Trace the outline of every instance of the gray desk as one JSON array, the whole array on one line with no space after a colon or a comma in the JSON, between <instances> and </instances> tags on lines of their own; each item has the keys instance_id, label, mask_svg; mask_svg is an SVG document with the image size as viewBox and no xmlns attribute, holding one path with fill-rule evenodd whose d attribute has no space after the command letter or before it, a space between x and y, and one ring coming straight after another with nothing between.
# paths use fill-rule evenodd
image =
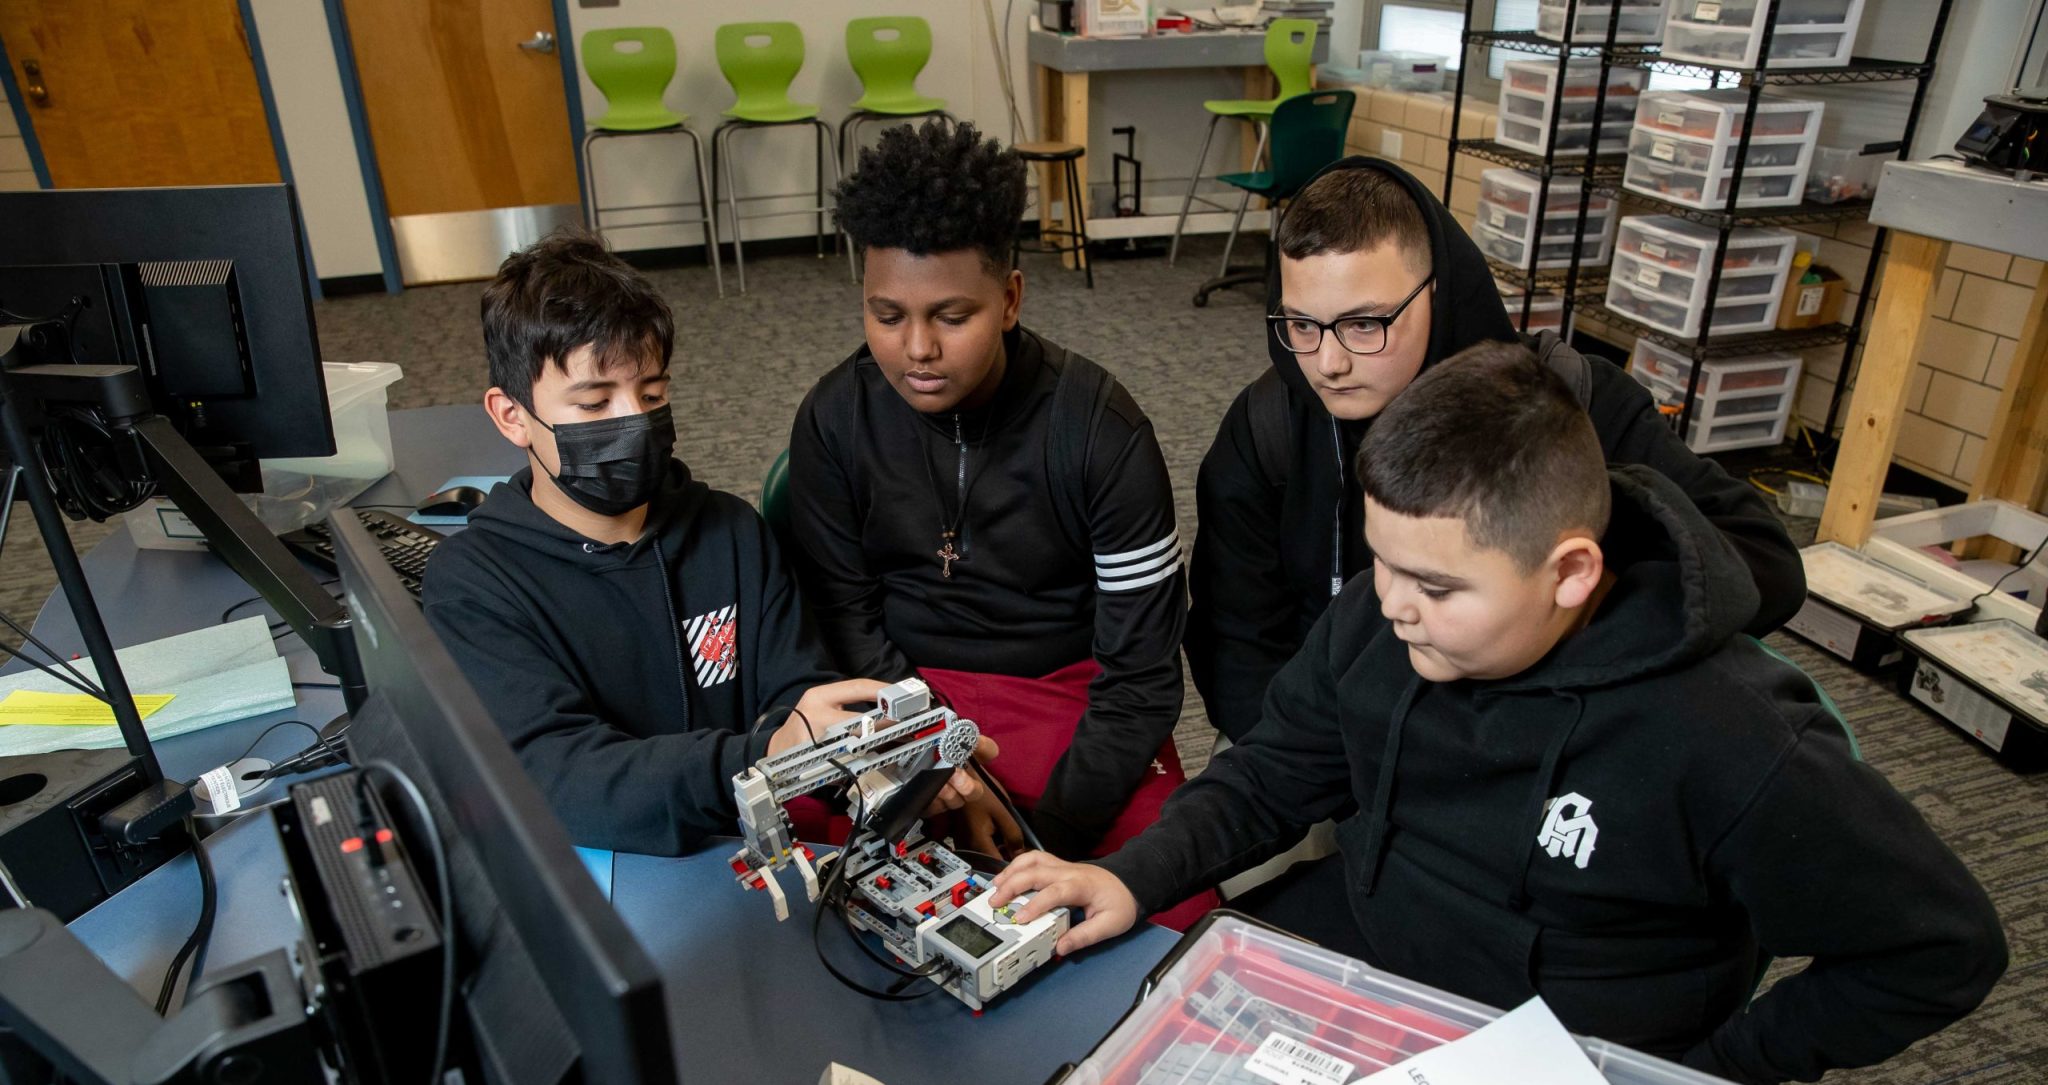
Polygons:
<instances>
[{"instance_id":1,"label":"gray desk","mask_svg":"<svg viewBox=\"0 0 2048 1085\"><path fill-rule=\"evenodd\" d=\"M1174 943L1171 934L1152 927L1046 971L978 1018L942 992L909 1004L875 1003L840 987L817 964L810 934L810 906L795 893L789 922L777 924L766 895L736 887L724 859L733 846L727 841L685 858L615 855L609 889L616 907L663 973L685 1082L813 1082L831 1060L863 1070L892 1085L950 1085L961 1080L1040 1085L1056 1066L1085 1054L1130 1004L1141 978ZM250 590L211 555L137 550L122 532L97 547L84 561L118 647L209 624ZM219 913L208 955L210 965L227 965L294 941L297 929L280 892L285 865L270 816L259 813L234 823L206 842L219 882ZM185 856L72 923L72 929L119 974L151 997L173 953L196 920L199 894L194 863ZM465 406L394 412L392 426L397 471L359 498L359 504L406 504L455 475L512 473L522 458L496 435L479 408ZM277 719L300 718L317 725L343 710L338 692L302 689L299 709L182 735L158 747L167 772L187 778L224 761ZM58 650L76 650L77 632L61 599L51 600L35 629ZM836 931L827 929L827 950L844 971L884 983ZM305 733L290 728L275 735L264 749L275 757L305 745ZM289 654L298 680L325 681L305 649Z\"/></svg>"}]
</instances>

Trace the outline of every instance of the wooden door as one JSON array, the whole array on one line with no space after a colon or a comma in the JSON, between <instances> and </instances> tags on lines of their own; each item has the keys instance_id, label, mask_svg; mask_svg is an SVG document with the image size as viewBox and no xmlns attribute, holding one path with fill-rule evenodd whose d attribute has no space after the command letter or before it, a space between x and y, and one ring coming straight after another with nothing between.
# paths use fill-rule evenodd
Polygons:
<instances>
[{"instance_id":1,"label":"wooden door","mask_svg":"<svg viewBox=\"0 0 2048 1085\"><path fill-rule=\"evenodd\" d=\"M237 0L0 0L0 32L53 184L58 187L123 187L277 182L280 174Z\"/></svg>"},{"instance_id":2,"label":"wooden door","mask_svg":"<svg viewBox=\"0 0 2048 1085\"><path fill-rule=\"evenodd\" d=\"M540 33L557 34L550 0L344 0L343 4L388 211L394 217L544 205L579 205L580 197L559 58L555 52L520 47Z\"/></svg>"}]
</instances>

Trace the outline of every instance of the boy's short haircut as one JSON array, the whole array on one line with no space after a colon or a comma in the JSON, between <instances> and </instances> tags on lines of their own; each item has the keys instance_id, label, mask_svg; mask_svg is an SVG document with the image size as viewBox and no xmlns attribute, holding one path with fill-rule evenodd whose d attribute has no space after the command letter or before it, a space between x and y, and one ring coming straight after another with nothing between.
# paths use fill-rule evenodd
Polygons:
<instances>
[{"instance_id":1,"label":"boy's short haircut","mask_svg":"<svg viewBox=\"0 0 2048 1085\"><path fill-rule=\"evenodd\" d=\"M1604 454L1594 427L1563 379L1518 344L1487 342L1463 350L1423 373L1376 418L1357 455L1364 492L1381 507L1411 517L1460 517L1475 544L1507 553L1525 575L1536 570L1564 535L1581 529L1600 539L1608 524L1612 504Z\"/></svg>"},{"instance_id":2,"label":"boy's short haircut","mask_svg":"<svg viewBox=\"0 0 2048 1085\"><path fill-rule=\"evenodd\" d=\"M1412 193L1394 176L1369 166L1328 171L1305 187L1285 209L1275 243L1283 256L1297 260L1328 254L1341 255L1373 249L1391 240L1419 273L1430 271L1432 244L1426 223Z\"/></svg>"},{"instance_id":3,"label":"boy's short haircut","mask_svg":"<svg viewBox=\"0 0 2048 1085\"><path fill-rule=\"evenodd\" d=\"M580 228L565 228L507 257L482 295L481 315L491 383L531 411L533 385L548 363L565 370L568 356L581 346L591 344L599 371L641 366L650 355L658 354L662 370L668 369L673 349L673 315L665 300L649 281L607 249L602 239Z\"/></svg>"},{"instance_id":4,"label":"boy's short haircut","mask_svg":"<svg viewBox=\"0 0 2048 1085\"><path fill-rule=\"evenodd\" d=\"M972 249L979 252L989 273L1001 277L1011 266L1011 250L1026 204L1026 171L1015 151L981 135L973 124L927 121L917 128L907 124L884 130L876 146L861 150L856 170L836 187L837 222L859 249L901 249L918 256Z\"/></svg>"}]
</instances>

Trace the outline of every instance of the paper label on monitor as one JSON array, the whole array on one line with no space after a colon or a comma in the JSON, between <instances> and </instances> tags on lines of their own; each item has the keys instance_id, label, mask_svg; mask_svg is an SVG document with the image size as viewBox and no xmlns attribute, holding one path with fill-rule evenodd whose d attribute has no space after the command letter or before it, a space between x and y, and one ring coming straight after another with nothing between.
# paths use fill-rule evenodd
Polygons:
<instances>
[{"instance_id":1,"label":"paper label on monitor","mask_svg":"<svg viewBox=\"0 0 2048 1085\"><path fill-rule=\"evenodd\" d=\"M174 507L159 506L156 510L161 532L167 539L204 539L204 533L182 512Z\"/></svg>"},{"instance_id":2,"label":"paper label on monitor","mask_svg":"<svg viewBox=\"0 0 2048 1085\"><path fill-rule=\"evenodd\" d=\"M1653 158L1666 162L1675 161L1676 153L1675 144L1667 141L1654 141L1651 147L1651 154Z\"/></svg>"},{"instance_id":3,"label":"paper label on monitor","mask_svg":"<svg viewBox=\"0 0 2048 1085\"><path fill-rule=\"evenodd\" d=\"M1639 251L1643 256L1661 260L1667 258L1667 248L1660 243L1648 240L1642 240L1639 245Z\"/></svg>"},{"instance_id":4,"label":"paper label on monitor","mask_svg":"<svg viewBox=\"0 0 2048 1085\"><path fill-rule=\"evenodd\" d=\"M1716 0L1705 0L1696 5L1693 12L1695 21L1708 22L1718 21L1721 11L1721 3Z\"/></svg>"},{"instance_id":5,"label":"paper label on monitor","mask_svg":"<svg viewBox=\"0 0 2048 1085\"><path fill-rule=\"evenodd\" d=\"M1274 1085L1341 1085L1351 1079L1355 1068L1351 1063L1321 1051L1281 1033L1276 1032L1269 1035L1245 1063L1245 1070Z\"/></svg>"},{"instance_id":6,"label":"paper label on monitor","mask_svg":"<svg viewBox=\"0 0 2048 1085\"><path fill-rule=\"evenodd\" d=\"M1648 267L1640 267L1638 273L1638 280L1641 285L1647 288L1656 289L1661 285L1661 270Z\"/></svg>"},{"instance_id":7,"label":"paper label on monitor","mask_svg":"<svg viewBox=\"0 0 2048 1085\"><path fill-rule=\"evenodd\" d=\"M1796 315L1804 317L1818 315L1825 295L1825 286L1812 286L1800 288L1795 310Z\"/></svg>"},{"instance_id":8,"label":"paper label on monitor","mask_svg":"<svg viewBox=\"0 0 2048 1085\"><path fill-rule=\"evenodd\" d=\"M1657 122L1660 126L1677 129L1683 128L1685 118L1683 112L1672 110L1658 112Z\"/></svg>"},{"instance_id":9,"label":"paper label on monitor","mask_svg":"<svg viewBox=\"0 0 2048 1085\"><path fill-rule=\"evenodd\" d=\"M1496 228L1504 228L1506 213L1498 206L1488 206L1488 220L1490 225Z\"/></svg>"}]
</instances>

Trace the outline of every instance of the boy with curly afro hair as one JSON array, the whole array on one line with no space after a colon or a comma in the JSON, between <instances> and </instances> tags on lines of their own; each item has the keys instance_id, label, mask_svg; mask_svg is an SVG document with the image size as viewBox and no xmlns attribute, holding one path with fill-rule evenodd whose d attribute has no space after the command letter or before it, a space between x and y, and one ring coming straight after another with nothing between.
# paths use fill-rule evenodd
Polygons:
<instances>
[{"instance_id":1,"label":"boy with curly afro hair","mask_svg":"<svg viewBox=\"0 0 2048 1085\"><path fill-rule=\"evenodd\" d=\"M1166 469L1150 423L1124 388L1102 368L1019 324L1025 277L1010 261L1026 198L1025 167L1017 155L966 124L888 129L837 190L839 223L863 256L864 345L818 380L799 409L790 444L791 535L799 580L828 650L845 671L888 679L918 675L998 742L1004 754L990 766L1048 850L1073 859L1104 853L1151 822L1182 775L1171 738L1184 693L1177 650L1186 621L1182 556ZM969 804L958 829L971 846L994 854L1016 849L1024 836L994 799ZM1190 919L1214 901L1205 893L1166 921Z\"/></svg>"}]
</instances>

